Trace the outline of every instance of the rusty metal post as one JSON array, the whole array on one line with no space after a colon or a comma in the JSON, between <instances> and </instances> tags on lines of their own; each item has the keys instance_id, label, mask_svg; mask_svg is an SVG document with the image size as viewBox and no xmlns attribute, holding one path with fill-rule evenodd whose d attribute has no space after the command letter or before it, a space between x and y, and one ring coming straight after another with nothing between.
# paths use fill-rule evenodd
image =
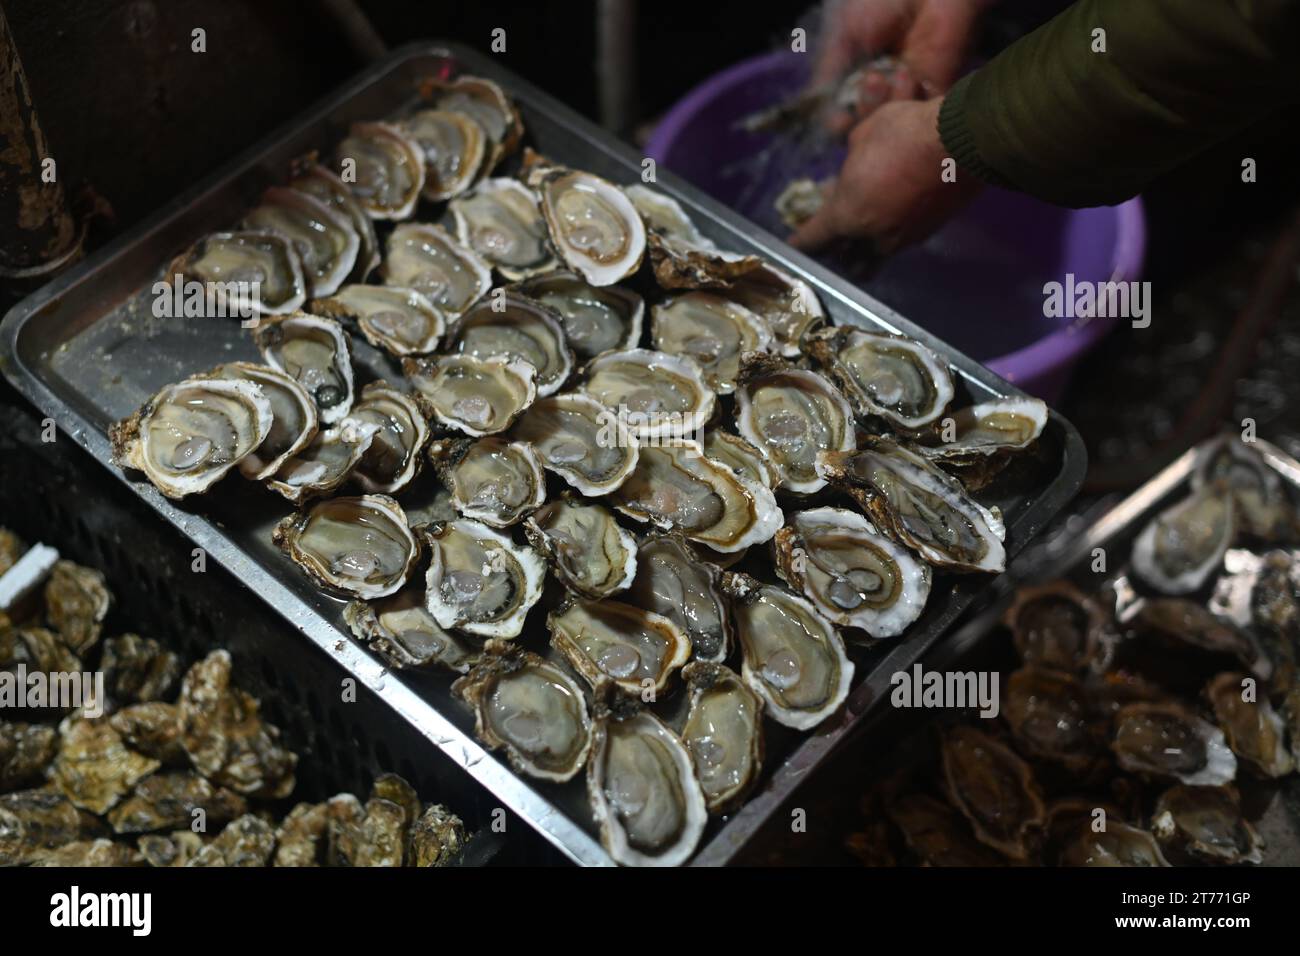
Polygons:
<instances>
[{"instance_id":1,"label":"rusty metal post","mask_svg":"<svg viewBox=\"0 0 1300 956\"><path fill-rule=\"evenodd\" d=\"M0 7L0 278L12 280L37 279L53 272L77 257L80 247L80 237L59 176L48 174L45 163L49 153L7 18Z\"/></svg>"}]
</instances>

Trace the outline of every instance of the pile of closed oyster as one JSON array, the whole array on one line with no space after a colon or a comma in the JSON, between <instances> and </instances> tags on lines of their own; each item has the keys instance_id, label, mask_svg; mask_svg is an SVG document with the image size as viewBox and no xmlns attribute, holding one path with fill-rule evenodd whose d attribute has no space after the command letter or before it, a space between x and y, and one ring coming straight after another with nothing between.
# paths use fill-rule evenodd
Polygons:
<instances>
[{"instance_id":1,"label":"pile of closed oyster","mask_svg":"<svg viewBox=\"0 0 1300 956\"><path fill-rule=\"evenodd\" d=\"M230 363L163 390L112 433L118 459L174 498L205 490L233 468L300 506L275 529L275 542L322 590L351 600L343 615L352 632L395 667L447 666L463 675L455 691L475 711L480 739L503 750L518 772L561 783L584 771L605 847L621 863L679 863L691 856L709 813L725 813L743 800L762 768L764 718L801 731L815 727L846 700L854 668L844 643L902 636L925 608L934 570L998 573L1005 565L1002 516L971 497L1012 455L1033 445L1047 421L1043 403L1021 398L947 411L956 394L948 365L922 344L896 335L831 325L811 286L769 262L716 247L674 199L641 183L624 187L520 148L524 132L516 108L491 81L464 77L426 85L420 108L377 122L355 124L324 165L303 166L232 231L207 236L180 257L174 268L201 281L257 276L272 291L253 337L264 364ZM412 522L398 499L429 479L431 463L444 505L432 521ZM352 347L357 334L379 352L384 379L360 383ZM689 714L665 724L666 710L636 705L689 694Z\"/></svg>"},{"instance_id":2,"label":"pile of closed oyster","mask_svg":"<svg viewBox=\"0 0 1300 956\"><path fill-rule=\"evenodd\" d=\"M1300 523L1276 473L1247 445L1226 437L1201 447L1189 495L1158 513L1135 538L1128 564L1108 575L1092 595L1064 580L1020 590L1004 617L1021 666L1003 677L1000 719L954 725L944 732L936 756L869 791L863 805L869 825L848 838L848 848L871 866L915 861L926 865L1026 864L1112 866L1260 863L1267 850L1253 823L1274 801L1282 781L1300 768Z\"/></svg>"},{"instance_id":3,"label":"pile of closed oyster","mask_svg":"<svg viewBox=\"0 0 1300 956\"><path fill-rule=\"evenodd\" d=\"M0 720L0 866L419 866L444 865L459 856L466 836L462 822L440 805L423 806L410 784L391 773L377 779L366 802L346 792L321 803L299 803L286 814L275 812L294 791L297 756L280 745L278 729L260 718L258 700L232 685L230 653L216 650L184 672L180 658L154 640L131 633L100 639L111 602L102 573L60 560L40 590L12 614L0 614L0 699L20 681L33 688L38 671L52 687L52 676L102 672L104 699L93 699L92 682L86 682L81 709L31 708L37 699L25 695L24 721ZM25 551L17 537L0 528L0 576Z\"/></svg>"}]
</instances>

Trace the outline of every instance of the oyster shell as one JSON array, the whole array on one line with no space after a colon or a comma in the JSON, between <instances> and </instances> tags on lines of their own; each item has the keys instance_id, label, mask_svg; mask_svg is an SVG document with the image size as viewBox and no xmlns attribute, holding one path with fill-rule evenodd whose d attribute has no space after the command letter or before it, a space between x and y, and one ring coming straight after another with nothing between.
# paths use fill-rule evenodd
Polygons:
<instances>
[{"instance_id":1,"label":"oyster shell","mask_svg":"<svg viewBox=\"0 0 1300 956\"><path fill-rule=\"evenodd\" d=\"M426 576L426 607L441 626L485 637L509 638L518 637L528 612L541 596L545 573L545 561L531 548L518 546L507 536L479 522L463 519L431 524L423 532L432 557Z\"/></svg>"},{"instance_id":2,"label":"oyster shell","mask_svg":"<svg viewBox=\"0 0 1300 956\"><path fill-rule=\"evenodd\" d=\"M433 109L417 111L402 121L400 127L421 149L424 165L423 197L436 203L460 195L472 184L482 168L487 152L488 141L483 128L472 118L463 113L446 110Z\"/></svg>"},{"instance_id":3,"label":"oyster shell","mask_svg":"<svg viewBox=\"0 0 1300 956\"><path fill-rule=\"evenodd\" d=\"M804 340L804 347L829 373L862 419L880 415L893 426L908 430L919 429L937 420L954 397L954 388L948 367L934 352L914 340L892 334L867 332L850 326L811 331Z\"/></svg>"},{"instance_id":4,"label":"oyster shell","mask_svg":"<svg viewBox=\"0 0 1300 956\"><path fill-rule=\"evenodd\" d=\"M952 867L990 867L1004 864L1004 858L972 837L963 817L947 803L925 794L913 793L904 795L886 805L886 812L891 822L899 829L908 848L919 860L922 865Z\"/></svg>"},{"instance_id":5,"label":"oyster shell","mask_svg":"<svg viewBox=\"0 0 1300 956\"><path fill-rule=\"evenodd\" d=\"M1241 673L1225 672L1213 679L1206 688L1206 695L1213 708L1217 722L1226 737L1229 746L1238 759L1259 775L1274 778L1284 777L1296 769L1295 761L1286 746L1286 731L1282 720L1260 689L1258 698L1252 679L1250 695L1244 689L1248 679Z\"/></svg>"},{"instance_id":6,"label":"oyster shell","mask_svg":"<svg viewBox=\"0 0 1300 956\"><path fill-rule=\"evenodd\" d=\"M408 526L405 514L397 501L383 495L364 495L359 497L337 497L320 501L307 510L284 518L273 531L273 542L321 587L331 592L367 600L395 593L405 582L413 569L419 554L418 542Z\"/></svg>"},{"instance_id":7,"label":"oyster shell","mask_svg":"<svg viewBox=\"0 0 1300 956\"><path fill-rule=\"evenodd\" d=\"M137 753L127 747L121 737L106 719L89 720L73 716L65 719L60 725L61 746L50 770L50 781L77 807L102 815L119 803L138 781L152 773L160 766L159 761Z\"/></svg>"},{"instance_id":8,"label":"oyster shell","mask_svg":"<svg viewBox=\"0 0 1300 956\"><path fill-rule=\"evenodd\" d=\"M252 304L263 314L289 314L301 308L306 299L307 291L302 262L296 248L290 240L276 232L214 232L199 240L170 264L168 274L180 274L188 280L201 282L210 288L221 287L227 303ZM248 291L257 282L257 295L250 303Z\"/></svg>"},{"instance_id":9,"label":"oyster shell","mask_svg":"<svg viewBox=\"0 0 1300 956\"><path fill-rule=\"evenodd\" d=\"M739 475L775 490L780 482L780 474L765 455L746 439L720 428L707 429L702 445L706 456L727 465Z\"/></svg>"},{"instance_id":10,"label":"oyster shell","mask_svg":"<svg viewBox=\"0 0 1300 956\"><path fill-rule=\"evenodd\" d=\"M449 865L461 857L467 838L464 822L442 805L430 804L412 826L408 839L408 865L415 867L439 867Z\"/></svg>"},{"instance_id":11,"label":"oyster shell","mask_svg":"<svg viewBox=\"0 0 1300 956\"><path fill-rule=\"evenodd\" d=\"M722 814L739 805L757 781L762 768L764 745L762 726L763 702L734 672L719 664L696 661L686 666L682 673L690 688L690 709L682 730L682 740L694 758L694 767L710 813Z\"/></svg>"},{"instance_id":12,"label":"oyster shell","mask_svg":"<svg viewBox=\"0 0 1300 956\"><path fill-rule=\"evenodd\" d=\"M841 485L866 511L878 529L914 549L932 565L962 571L1000 572L1005 569L1004 526L1000 517L970 497L959 482L917 454L887 439L873 438L859 451L847 453L821 453L817 461L818 474Z\"/></svg>"},{"instance_id":13,"label":"oyster shell","mask_svg":"<svg viewBox=\"0 0 1300 956\"><path fill-rule=\"evenodd\" d=\"M327 425L335 424L349 413L353 400L353 372L349 337L337 321L304 313L297 313L264 322L254 333L255 342L267 364L286 374L304 388L316 403L321 423Z\"/></svg>"},{"instance_id":14,"label":"oyster shell","mask_svg":"<svg viewBox=\"0 0 1300 956\"><path fill-rule=\"evenodd\" d=\"M459 673L466 673L479 654L479 647L459 635L442 628L427 609L424 592L421 588L409 585L392 595L369 602L352 601L344 608L343 617L353 634L394 669L424 668L437 663Z\"/></svg>"},{"instance_id":15,"label":"oyster shell","mask_svg":"<svg viewBox=\"0 0 1300 956\"><path fill-rule=\"evenodd\" d=\"M57 734L54 728L37 724L0 722L0 791L10 791L42 778L58 752L59 743Z\"/></svg>"},{"instance_id":16,"label":"oyster shell","mask_svg":"<svg viewBox=\"0 0 1300 956\"><path fill-rule=\"evenodd\" d=\"M705 456L698 441L668 440L660 444L641 447L635 468L610 499L617 510L635 520L652 523L663 530L676 530L689 539L723 553L735 553L770 539L784 518L771 490L742 477L725 465Z\"/></svg>"},{"instance_id":17,"label":"oyster shell","mask_svg":"<svg viewBox=\"0 0 1300 956\"><path fill-rule=\"evenodd\" d=\"M104 620L112 604L112 595L107 589L105 576L95 569L82 566L67 560L59 560L54 564L43 590L47 622L57 633L63 644L75 654L82 656L98 642Z\"/></svg>"},{"instance_id":18,"label":"oyster shell","mask_svg":"<svg viewBox=\"0 0 1300 956\"><path fill-rule=\"evenodd\" d=\"M445 322L441 313L424 294L416 290L394 286L345 285L334 296L312 302L312 308L315 313L333 318L354 317L363 335L371 345L397 357L425 354L435 351L445 330Z\"/></svg>"},{"instance_id":19,"label":"oyster shell","mask_svg":"<svg viewBox=\"0 0 1300 956\"><path fill-rule=\"evenodd\" d=\"M332 172L319 164L313 163L299 170L289 184L289 188L302 192L324 203L333 210L346 218L358 236L359 244L355 265L350 277L354 282L365 282L380 262L380 252L373 222L346 184Z\"/></svg>"},{"instance_id":20,"label":"oyster shell","mask_svg":"<svg viewBox=\"0 0 1300 956\"><path fill-rule=\"evenodd\" d=\"M507 279L518 280L554 269L558 265L548 243L548 230L533 193L516 179L499 178L484 180L469 194L452 201L449 207L455 221L458 240L492 265Z\"/></svg>"},{"instance_id":21,"label":"oyster shell","mask_svg":"<svg viewBox=\"0 0 1300 956\"><path fill-rule=\"evenodd\" d=\"M1039 399L1025 398L1008 398L994 400L959 409L951 415L952 427L949 440L944 436L943 429L921 435L917 451L931 460L959 469L988 468L1000 466L1008 455L1029 448L1041 434L1049 415L1046 404Z\"/></svg>"},{"instance_id":22,"label":"oyster shell","mask_svg":"<svg viewBox=\"0 0 1300 956\"><path fill-rule=\"evenodd\" d=\"M1060 580L1042 586L1019 588L1012 603L1004 613L1003 622L1012 632L1014 643L1023 663L1074 673L1082 671L1099 654L1105 620L1101 607L1068 581Z\"/></svg>"},{"instance_id":23,"label":"oyster shell","mask_svg":"<svg viewBox=\"0 0 1300 956\"><path fill-rule=\"evenodd\" d=\"M247 814L229 823L215 839L201 848L186 865L198 867L263 867L269 864L274 848L274 832L268 823L258 816Z\"/></svg>"},{"instance_id":24,"label":"oyster shell","mask_svg":"<svg viewBox=\"0 0 1300 956\"><path fill-rule=\"evenodd\" d=\"M1235 532L1236 523L1233 499L1224 481L1201 486L1185 499L1167 508L1150 521L1134 542L1131 557L1134 570L1142 580L1165 594L1185 594L1197 590L1219 567Z\"/></svg>"},{"instance_id":25,"label":"oyster shell","mask_svg":"<svg viewBox=\"0 0 1300 956\"><path fill-rule=\"evenodd\" d=\"M591 746L592 724L581 687L563 671L534 654L504 642L488 641L485 655L468 676L454 682L452 692L469 704L475 713L475 735L492 749L504 748L512 766L520 773L555 782L571 780L585 765Z\"/></svg>"},{"instance_id":26,"label":"oyster shell","mask_svg":"<svg viewBox=\"0 0 1300 956\"><path fill-rule=\"evenodd\" d=\"M693 438L714 413L715 395L705 382L700 367L692 360L682 356L640 348L604 353L587 364L581 390L621 417L639 440L655 438Z\"/></svg>"},{"instance_id":27,"label":"oyster shell","mask_svg":"<svg viewBox=\"0 0 1300 956\"><path fill-rule=\"evenodd\" d=\"M315 437L319 426L319 416L314 400L301 385L287 374L275 368L244 362L231 362L219 366L211 372L212 377L253 383L258 386L271 407L272 421L268 433L261 443L240 461L238 467L243 476L252 480L263 480L274 475L284 463L304 450Z\"/></svg>"},{"instance_id":28,"label":"oyster shell","mask_svg":"<svg viewBox=\"0 0 1300 956\"><path fill-rule=\"evenodd\" d=\"M1190 785L1217 785L1231 782L1236 773L1237 761L1227 745L1222 731L1173 702L1136 702L1121 707L1114 719L1115 731L1110 745L1121 768L1149 777L1173 778Z\"/></svg>"},{"instance_id":29,"label":"oyster shell","mask_svg":"<svg viewBox=\"0 0 1300 956\"><path fill-rule=\"evenodd\" d=\"M128 633L105 640L99 668L104 672L105 686L112 700L122 702L143 702L160 700L165 697L181 673L180 658L155 640Z\"/></svg>"},{"instance_id":30,"label":"oyster shell","mask_svg":"<svg viewBox=\"0 0 1300 956\"><path fill-rule=\"evenodd\" d=\"M483 302L463 314L453 325L447 337L446 351L481 359L501 356L529 363L536 369L536 383L538 396L552 395L562 387L572 370L573 356L567 345L558 315L535 301L506 291L491 302Z\"/></svg>"},{"instance_id":31,"label":"oyster shell","mask_svg":"<svg viewBox=\"0 0 1300 956\"><path fill-rule=\"evenodd\" d=\"M944 786L950 800L970 822L977 839L1017 861L1028 861L1037 832L1046 823L1046 810L1039 787L1028 764L1001 742L971 727L955 726L944 733L941 750Z\"/></svg>"},{"instance_id":32,"label":"oyster shell","mask_svg":"<svg viewBox=\"0 0 1300 956\"><path fill-rule=\"evenodd\" d=\"M645 308L643 299L637 293L619 286L596 287L591 285L575 273L565 270L557 270L525 280L512 287L521 294L542 303L560 316L568 343L579 359L590 359L604 352L634 347L640 341Z\"/></svg>"},{"instance_id":33,"label":"oyster shell","mask_svg":"<svg viewBox=\"0 0 1300 956\"><path fill-rule=\"evenodd\" d=\"M533 404L512 431L512 438L531 444L547 470L553 471L584 495L591 497L607 494L619 488L638 465L639 451L636 440L627 427L593 398L579 394L563 394L540 399Z\"/></svg>"},{"instance_id":34,"label":"oyster shell","mask_svg":"<svg viewBox=\"0 0 1300 956\"><path fill-rule=\"evenodd\" d=\"M729 394L736 389L743 352L767 350L772 338L763 322L745 307L714 293L695 291L681 294L652 308L651 336L655 348L669 354L687 356L699 364L710 387L720 394Z\"/></svg>"},{"instance_id":35,"label":"oyster shell","mask_svg":"<svg viewBox=\"0 0 1300 956\"><path fill-rule=\"evenodd\" d=\"M424 295L448 320L462 314L491 288L491 270L478 255L460 244L440 226L420 223L398 225L388 237L383 272L385 285L412 289Z\"/></svg>"},{"instance_id":36,"label":"oyster shell","mask_svg":"<svg viewBox=\"0 0 1300 956\"><path fill-rule=\"evenodd\" d=\"M247 803L239 794L223 787L215 787L200 775L187 771L153 774L140 781L129 796L108 812L107 819L115 834L136 834L154 831L183 829L193 825L195 811L202 811L206 824L223 825L247 812Z\"/></svg>"},{"instance_id":37,"label":"oyster shell","mask_svg":"<svg viewBox=\"0 0 1300 956\"><path fill-rule=\"evenodd\" d=\"M1225 655L1233 657L1263 681L1272 675L1273 663L1248 633L1233 626L1229 621L1218 618L1201 603L1179 598L1141 598L1137 603L1128 622L1140 629L1143 636L1158 636L1184 653L1189 646L1214 655Z\"/></svg>"},{"instance_id":38,"label":"oyster shell","mask_svg":"<svg viewBox=\"0 0 1300 956\"><path fill-rule=\"evenodd\" d=\"M341 486L352 474L378 433L378 426L345 418L337 427L320 431L303 451L285 461L266 485L293 503L299 504L309 498L329 494Z\"/></svg>"},{"instance_id":39,"label":"oyster shell","mask_svg":"<svg viewBox=\"0 0 1300 956\"><path fill-rule=\"evenodd\" d=\"M1179 784L1162 793L1157 800L1152 821L1152 831L1161 844L1178 851L1195 860L1217 864L1260 863L1263 859L1264 841L1241 813L1239 793L1231 786L1209 787L1191 787Z\"/></svg>"},{"instance_id":40,"label":"oyster shell","mask_svg":"<svg viewBox=\"0 0 1300 956\"><path fill-rule=\"evenodd\" d=\"M350 475L366 493L393 494L407 486L419 472L424 460L424 452L431 435L428 424L419 406L410 396L380 380L366 385L349 418L364 427L373 426L376 430L374 437Z\"/></svg>"},{"instance_id":41,"label":"oyster shell","mask_svg":"<svg viewBox=\"0 0 1300 956\"><path fill-rule=\"evenodd\" d=\"M1197 464L1192 476L1192 489L1196 491L1220 481L1225 482L1234 500L1236 517L1242 529L1264 540L1273 540L1293 534L1296 529L1296 517L1289 504L1278 473L1268 466L1259 453L1232 435L1224 434L1212 443L1201 447L1197 453Z\"/></svg>"},{"instance_id":42,"label":"oyster shell","mask_svg":"<svg viewBox=\"0 0 1300 956\"><path fill-rule=\"evenodd\" d=\"M1164 857L1156 840L1149 831L1117 821L1110 821L1104 831L1098 832L1088 828L1060 852L1059 863L1064 866L1099 867L1166 867L1170 865Z\"/></svg>"},{"instance_id":43,"label":"oyster shell","mask_svg":"<svg viewBox=\"0 0 1300 956\"><path fill-rule=\"evenodd\" d=\"M810 285L793 275L769 263L763 262L759 267L740 276L731 285L727 292L728 298L744 306L764 321L772 336L772 350L787 358L796 358L802 354L802 342L804 334L826 322L824 308Z\"/></svg>"},{"instance_id":44,"label":"oyster shell","mask_svg":"<svg viewBox=\"0 0 1300 956\"><path fill-rule=\"evenodd\" d=\"M593 600L571 597L547 616L552 645L594 689L609 681L628 694L641 698L649 691L656 698L663 692L671 675L685 664L691 653L690 637L669 619L639 607L611 599Z\"/></svg>"},{"instance_id":45,"label":"oyster shell","mask_svg":"<svg viewBox=\"0 0 1300 956\"><path fill-rule=\"evenodd\" d=\"M750 353L743 361L737 398L736 421L740 434L766 455L780 474L780 487L799 494L811 494L824 488L828 481L818 468L818 455L825 452L850 452L857 448L852 412L843 396L824 378L816 373L795 368L778 357Z\"/></svg>"},{"instance_id":46,"label":"oyster shell","mask_svg":"<svg viewBox=\"0 0 1300 956\"><path fill-rule=\"evenodd\" d=\"M1083 686L1073 675L1028 664L1013 672L1007 680L1002 711L1012 735L1024 752L1035 757L1059 763L1069 770L1082 771L1095 759L1097 752L1089 720Z\"/></svg>"},{"instance_id":47,"label":"oyster shell","mask_svg":"<svg viewBox=\"0 0 1300 956\"><path fill-rule=\"evenodd\" d=\"M618 525L613 514L601 504L585 502L567 495L540 508L525 519L524 528L530 544L550 560L555 575L567 587L586 597L599 599L628 588L635 577L637 560L637 544L632 535Z\"/></svg>"},{"instance_id":48,"label":"oyster shell","mask_svg":"<svg viewBox=\"0 0 1300 956\"><path fill-rule=\"evenodd\" d=\"M292 243L301 260L304 277L313 296L327 296L333 294L354 269L360 246L360 239L347 217L316 197L288 187L270 187L264 193L259 204L246 215L241 225L246 230L280 234Z\"/></svg>"},{"instance_id":49,"label":"oyster shell","mask_svg":"<svg viewBox=\"0 0 1300 956\"><path fill-rule=\"evenodd\" d=\"M428 414L443 425L476 437L497 433L509 428L537 398L536 369L531 363L504 355L485 357L462 354L444 356L435 360L406 358L403 363L404 372L416 390L419 401Z\"/></svg>"},{"instance_id":50,"label":"oyster shell","mask_svg":"<svg viewBox=\"0 0 1300 956\"><path fill-rule=\"evenodd\" d=\"M721 570L714 565L700 559L677 537L669 535L651 535L640 544L637 555L636 575L627 593L627 600L635 605L667 617L690 637L695 660L720 663L729 656L732 640L732 624L727 602L721 590Z\"/></svg>"},{"instance_id":51,"label":"oyster shell","mask_svg":"<svg viewBox=\"0 0 1300 956\"><path fill-rule=\"evenodd\" d=\"M833 713L847 698L854 670L838 631L818 614L810 602L778 587L762 584L731 572L723 577L723 587L732 599L731 608L743 654L741 677L765 702L769 715L780 724L800 730L812 729Z\"/></svg>"},{"instance_id":52,"label":"oyster shell","mask_svg":"<svg viewBox=\"0 0 1300 956\"><path fill-rule=\"evenodd\" d=\"M423 93L439 110L458 112L470 117L482 128L490 145L481 170L488 174L506 156L514 152L523 136L523 125L518 112L510 100L496 83L480 77L465 75L449 82L433 81L427 83Z\"/></svg>"},{"instance_id":53,"label":"oyster shell","mask_svg":"<svg viewBox=\"0 0 1300 956\"><path fill-rule=\"evenodd\" d=\"M164 387L132 416L111 426L109 432L115 464L140 470L167 497L177 499L206 490L263 443L272 428L273 416L272 405L258 386L246 381L191 379Z\"/></svg>"},{"instance_id":54,"label":"oyster shell","mask_svg":"<svg viewBox=\"0 0 1300 956\"><path fill-rule=\"evenodd\" d=\"M58 847L94 836L103 831L102 825L90 814L80 809L63 794L47 789L0 794L0 866L13 866L36 861L45 853Z\"/></svg>"},{"instance_id":55,"label":"oyster shell","mask_svg":"<svg viewBox=\"0 0 1300 956\"><path fill-rule=\"evenodd\" d=\"M793 513L785 526L775 533L774 546L778 573L791 587L802 592L824 617L836 624L861 628L875 638L893 637L903 633L923 611L930 588L930 568L905 549L879 533L865 517L851 510L827 507Z\"/></svg>"},{"instance_id":56,"label":"oyster shell","mask_svg":"<svg viewBox=\"0 0 1300 956\"><path fill-rule=\"evenodd\" d=\"M690 754L679 737L650 712L640 710L624 714L606 713L596 719L587 775L588 793L595 818L600 827L602 844L615 861L623 865L678 866L693 854L708 820L704 795L696 779Z\"/></svg>"},{"instance_id":57,"label":"oyster shell","mask_svg":"<svg viewBox=\"0 0 1300 956\"><path fill-rule=\"evenodd\" d=\"M339 143L334 152L335 166L339 171L341 180L347 185L370 218L384 220L408 218L414 210L424 185L425 177L424 155L420 145L396 125L379 122L366 122L352 124L348 135Z\"/></svg>"},{"instance_id":58,"label":"oyster shell","mask_svg":"<svg viewBox=\"0 0 1300 956\"><path fill-rule=\"evenodd\" d=\"M476 440L460 439L435 442L430 448L430 456L443 483L449 489L454 507L463 516L499 528L509 527L522 519L527 513L543 504L546 496L545 478L540 458L530 444L508 441L498 437L487 437Z\"/></svg>"},{"instance_id":59,"label":"oyster shell","mask_svg":"<svg viewBox=\"0 0 1300 956\"><path fill-rule=\"evenodd\" d=\"M530 152L525 158L525 181L538 195L541 210L548 227L552 244L567 265L594 286L609 286L634 273L641 264L646 244L645 227L633 204L620 188L593 174L553 165Z\"/></svg>"},{"instance_id":60,"label":"oyster shell","mask_svg":"<svg viewBox=\"0 0 1300 956\"><path fill-rule=\"evenodd\" d=\"M626 188L625 192L645 223L651 258L657 280L665 289L712 287L726 287L736 277L759 267L762 261L756 256L724 252L699 232L698 228L678 202L669 196L639 183Z\"/></svg>"},{"instance_id":61,"label":"oyster shell","mask_svg":"<svg viewBox=\"0 0 1300 956\"><path fill-rule=\"evenodd\" d=\"M179 710L175 705L158 701L153 701L124 707L114 712L109 719L110 724L132 750L170 765L176 765L185 763L185 755L180 740L183 727Z\"/></svg>"}]
</instances>

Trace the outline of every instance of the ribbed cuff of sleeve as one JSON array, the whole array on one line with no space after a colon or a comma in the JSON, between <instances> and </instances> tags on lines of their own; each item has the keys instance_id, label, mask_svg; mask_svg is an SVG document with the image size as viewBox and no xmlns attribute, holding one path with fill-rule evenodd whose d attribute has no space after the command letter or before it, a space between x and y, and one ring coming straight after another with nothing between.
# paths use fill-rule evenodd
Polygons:
<instances>
[{"instance_id":1,"label":"ribbed cuff of sleeve","mask_svg":"<svg viewBox=\"0 0 1300 956\"><path fill-rule=\"evenodd\" d=\"M956 162L959 169L990 185L1006 187L1011 185L1008 180L986 163L981 156L975 138L968 121L967 98L971 83L977 74L971 73L959 80L947 93L941 105L938 120L938 130L943 147Z\"/></svg>"}]
</instances>

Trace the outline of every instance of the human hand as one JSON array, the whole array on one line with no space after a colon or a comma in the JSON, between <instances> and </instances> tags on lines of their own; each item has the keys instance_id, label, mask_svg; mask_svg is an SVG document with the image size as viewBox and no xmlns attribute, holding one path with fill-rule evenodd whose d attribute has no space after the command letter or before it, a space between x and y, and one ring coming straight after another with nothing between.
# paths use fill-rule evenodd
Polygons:
<instances>
[{"instance_id":1,"label":"human hand","mask_svg":"<svg viewBox=\"0 0 1300 956\"><path fill-rule=\"evenodd\" d=\"M944 161L948 157L936 129L941 98L928 100L888 103L855 126L848 139L849 151L838 178L828 186L826 197L818 212L795 231L788 241L796 247L809 252L838 239L862 239L871 242L878 253L888 253L929 236L978 192L982 184L974 177L954 168L956 181L943 181Z\"/></svg>"}]
</instances>

